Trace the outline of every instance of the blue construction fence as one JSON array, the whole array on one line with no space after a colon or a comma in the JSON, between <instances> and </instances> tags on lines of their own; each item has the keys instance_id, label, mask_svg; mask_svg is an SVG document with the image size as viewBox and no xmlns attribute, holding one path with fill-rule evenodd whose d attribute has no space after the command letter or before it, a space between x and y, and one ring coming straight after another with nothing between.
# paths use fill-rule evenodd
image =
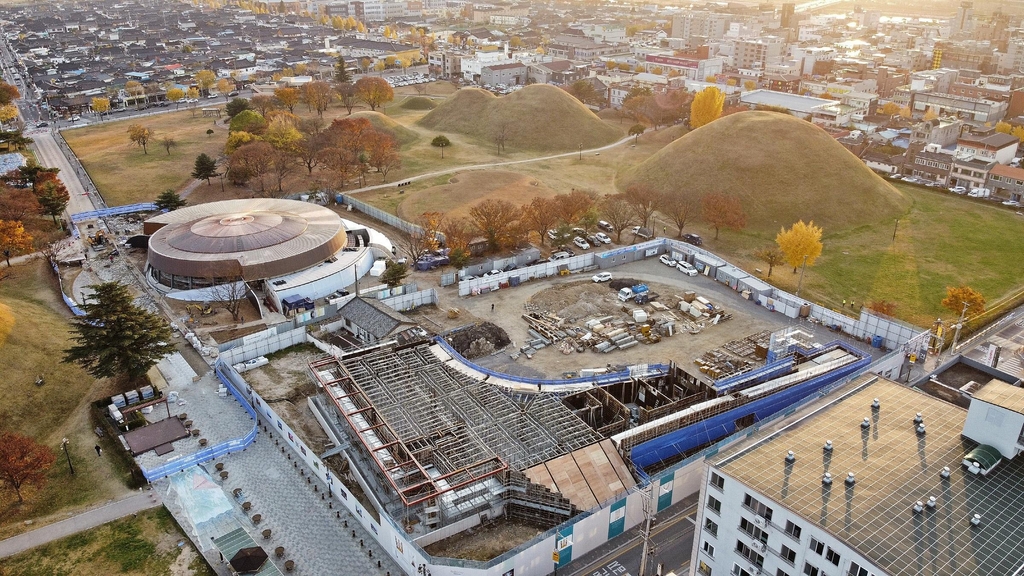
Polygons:
<instances>
[{"instance_id":1,"label":"blue construction fence","mask_svg":"<svg viewBox=\"0 0 1024 576\"><path fill-rule=\"evenodd\" d=\"M71 222L76 223L91 219L97 219L126 214L142 212L150 212L159 210L155 203L137 203L133 204L98 210L83 212L71 215Z\"/></svg>"},{"instance_id":2,"label":"blue construction fence","mask_svg":"<svg viewBox=\"0 0 1024 576\"><path fill-rule=\"evenodd\" d=\"M85 312L78 307L76 302L63 292L63 281L60 274L59 268L56 262L51 261L51 265L58 280L61 295L65 303L75 316L85 316Z\"/></svg>"},{"instance_id":3,"label":"blue construction fence","mask_svg":"<svg viewBox=\"0 0 1024 576\"><path fill-rule=\"evenodd\" d=\"M441 336L436 336L435 340L448 354L461 363L476 371L492 377L524 384L549 386L589 384L597 386L619 383L629 379L631 375L629 370L619 371L584 377L556 379L529 378L498 372L478 365L468 360L459 353ZM666 364L649 364L645 374L654 377L661 376L667 374L670 366Z\"/></svg>"},{"instance_id":4,"label":"blue construction fence","mask_svg":"<svg viewBox=\"0 0 1024 576\"><path fill-rule=\"evenodd\" d=\"M753 415L756 421L764 421L776 414L801 404L807 399L817 397L832 389L831 385L845 381L849 376L859 374L872 363L871 357L842 342L835 341L823 347L823 350L841 348L860 357L857 361L787 389L772 393L768 396L743 405L635 446L630 452L630 459L639 470L675 457L709 442L714 442L735 432L737 419Z\"/></svg>"},{"instance_id":5,"label":"blue construction fence","mask_svg":"<svg viewBox=\"0 0 1024 576\"><path fill-rule=\"evenodd\" d=\"M240 451L252 444L257 434L257 414L248 402L236 388L233 382L222 373L224 364L218 363L214 368L217 377L244 408L253 421L253 427L245 436L212 446L181 459L173 461L151 470L142 470L143 474L147 480L151 482L178 472L195 465L235 452Z\"/></svg>"}]
</instances>

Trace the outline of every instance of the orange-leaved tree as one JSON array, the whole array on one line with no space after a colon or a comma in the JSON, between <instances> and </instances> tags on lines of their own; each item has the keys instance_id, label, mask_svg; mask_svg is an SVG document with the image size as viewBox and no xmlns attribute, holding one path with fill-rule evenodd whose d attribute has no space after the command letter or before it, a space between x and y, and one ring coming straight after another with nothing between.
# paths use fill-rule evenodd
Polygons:
<instances>
[{"instance_id":1,"label":"orange-leaved tree","mask_svg":"<svg viewBox=\"0 0 1024 576\"><path fill-rule=\"evenodd\" d=\"M941 301L941 305L945 308L958 315L964 312L964 305L967 304L965 316L969 318L975 316L984 312L985 308L986 300L982 294L969 286L962 285L955 287L947 287L947 296Z\"/></svg>"},{"instance_id":2,"label":"orange-leaved tree","mask_svg":"<svg viewBox=\"0 0 1024 576\"><path fill-rule=\"evenodd\" d=\"M701 198L701 216L704 221L715 229L715 240L719 237L720 228L725 227L738 230L746 227L746 216L741 203L737 197L718 193L708 193Z\"/></svg>"}]
</instances>

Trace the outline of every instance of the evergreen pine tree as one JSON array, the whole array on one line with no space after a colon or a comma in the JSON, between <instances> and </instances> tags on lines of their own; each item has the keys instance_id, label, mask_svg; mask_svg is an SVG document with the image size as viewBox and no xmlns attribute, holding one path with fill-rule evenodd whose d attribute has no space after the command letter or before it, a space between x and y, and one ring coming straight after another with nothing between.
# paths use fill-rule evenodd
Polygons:
<instances>
[{"instance_id":1,"label":"evergreen pine tree","mask_svg":"<svg viewBox=\"0 0 1024 576\"><path fill-rule=\"evenodd\" d=\"M193 171L191 176L198 180L206 180L209 186L211 178L219 175L216 169L216 161L205 153L201 153L196 158Z\"/></svg>"}]
</instances>

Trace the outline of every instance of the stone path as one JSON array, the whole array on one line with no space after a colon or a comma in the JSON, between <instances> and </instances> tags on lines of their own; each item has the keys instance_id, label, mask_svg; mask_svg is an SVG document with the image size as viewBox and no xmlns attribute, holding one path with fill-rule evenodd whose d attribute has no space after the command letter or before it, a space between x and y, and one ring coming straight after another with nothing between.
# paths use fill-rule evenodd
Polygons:
<instances>
[{"instance_id":1,"label":"stone path","mask_svg":"<svg viewBox=\"0 0 1024 576\"><path fill-rule=\"evenodd\" d=\"M147 490L130 497L100 506L56 523L0 541L0 558L11 556L30 549L107 523L144 510L160 506L161 502L154 490Z\"/></svg>"}]
</instances>

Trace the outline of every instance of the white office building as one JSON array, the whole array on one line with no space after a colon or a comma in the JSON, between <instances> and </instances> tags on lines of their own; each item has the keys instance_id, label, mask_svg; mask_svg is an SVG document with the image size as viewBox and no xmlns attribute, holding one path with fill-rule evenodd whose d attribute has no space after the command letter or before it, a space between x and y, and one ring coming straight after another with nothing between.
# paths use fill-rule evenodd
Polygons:
<instances>
[{"instance_id":1,"label":"white office building","mask_svg":"<svg viewBox=\"0 0 1024 576\"><path fill-rule=\"evenodd\" d=\"M1024 540L1018 536L1024 523L1024 458L1009 459L1023 448L1020 431L1024 422L1024 389L996 380L981 386L969 410L868 373L844 390L821 400L710 461L701 491L691 573L696 576L756 576L940 576L1020 574L1024 558Z\"/></svg>"}]
</instances>

